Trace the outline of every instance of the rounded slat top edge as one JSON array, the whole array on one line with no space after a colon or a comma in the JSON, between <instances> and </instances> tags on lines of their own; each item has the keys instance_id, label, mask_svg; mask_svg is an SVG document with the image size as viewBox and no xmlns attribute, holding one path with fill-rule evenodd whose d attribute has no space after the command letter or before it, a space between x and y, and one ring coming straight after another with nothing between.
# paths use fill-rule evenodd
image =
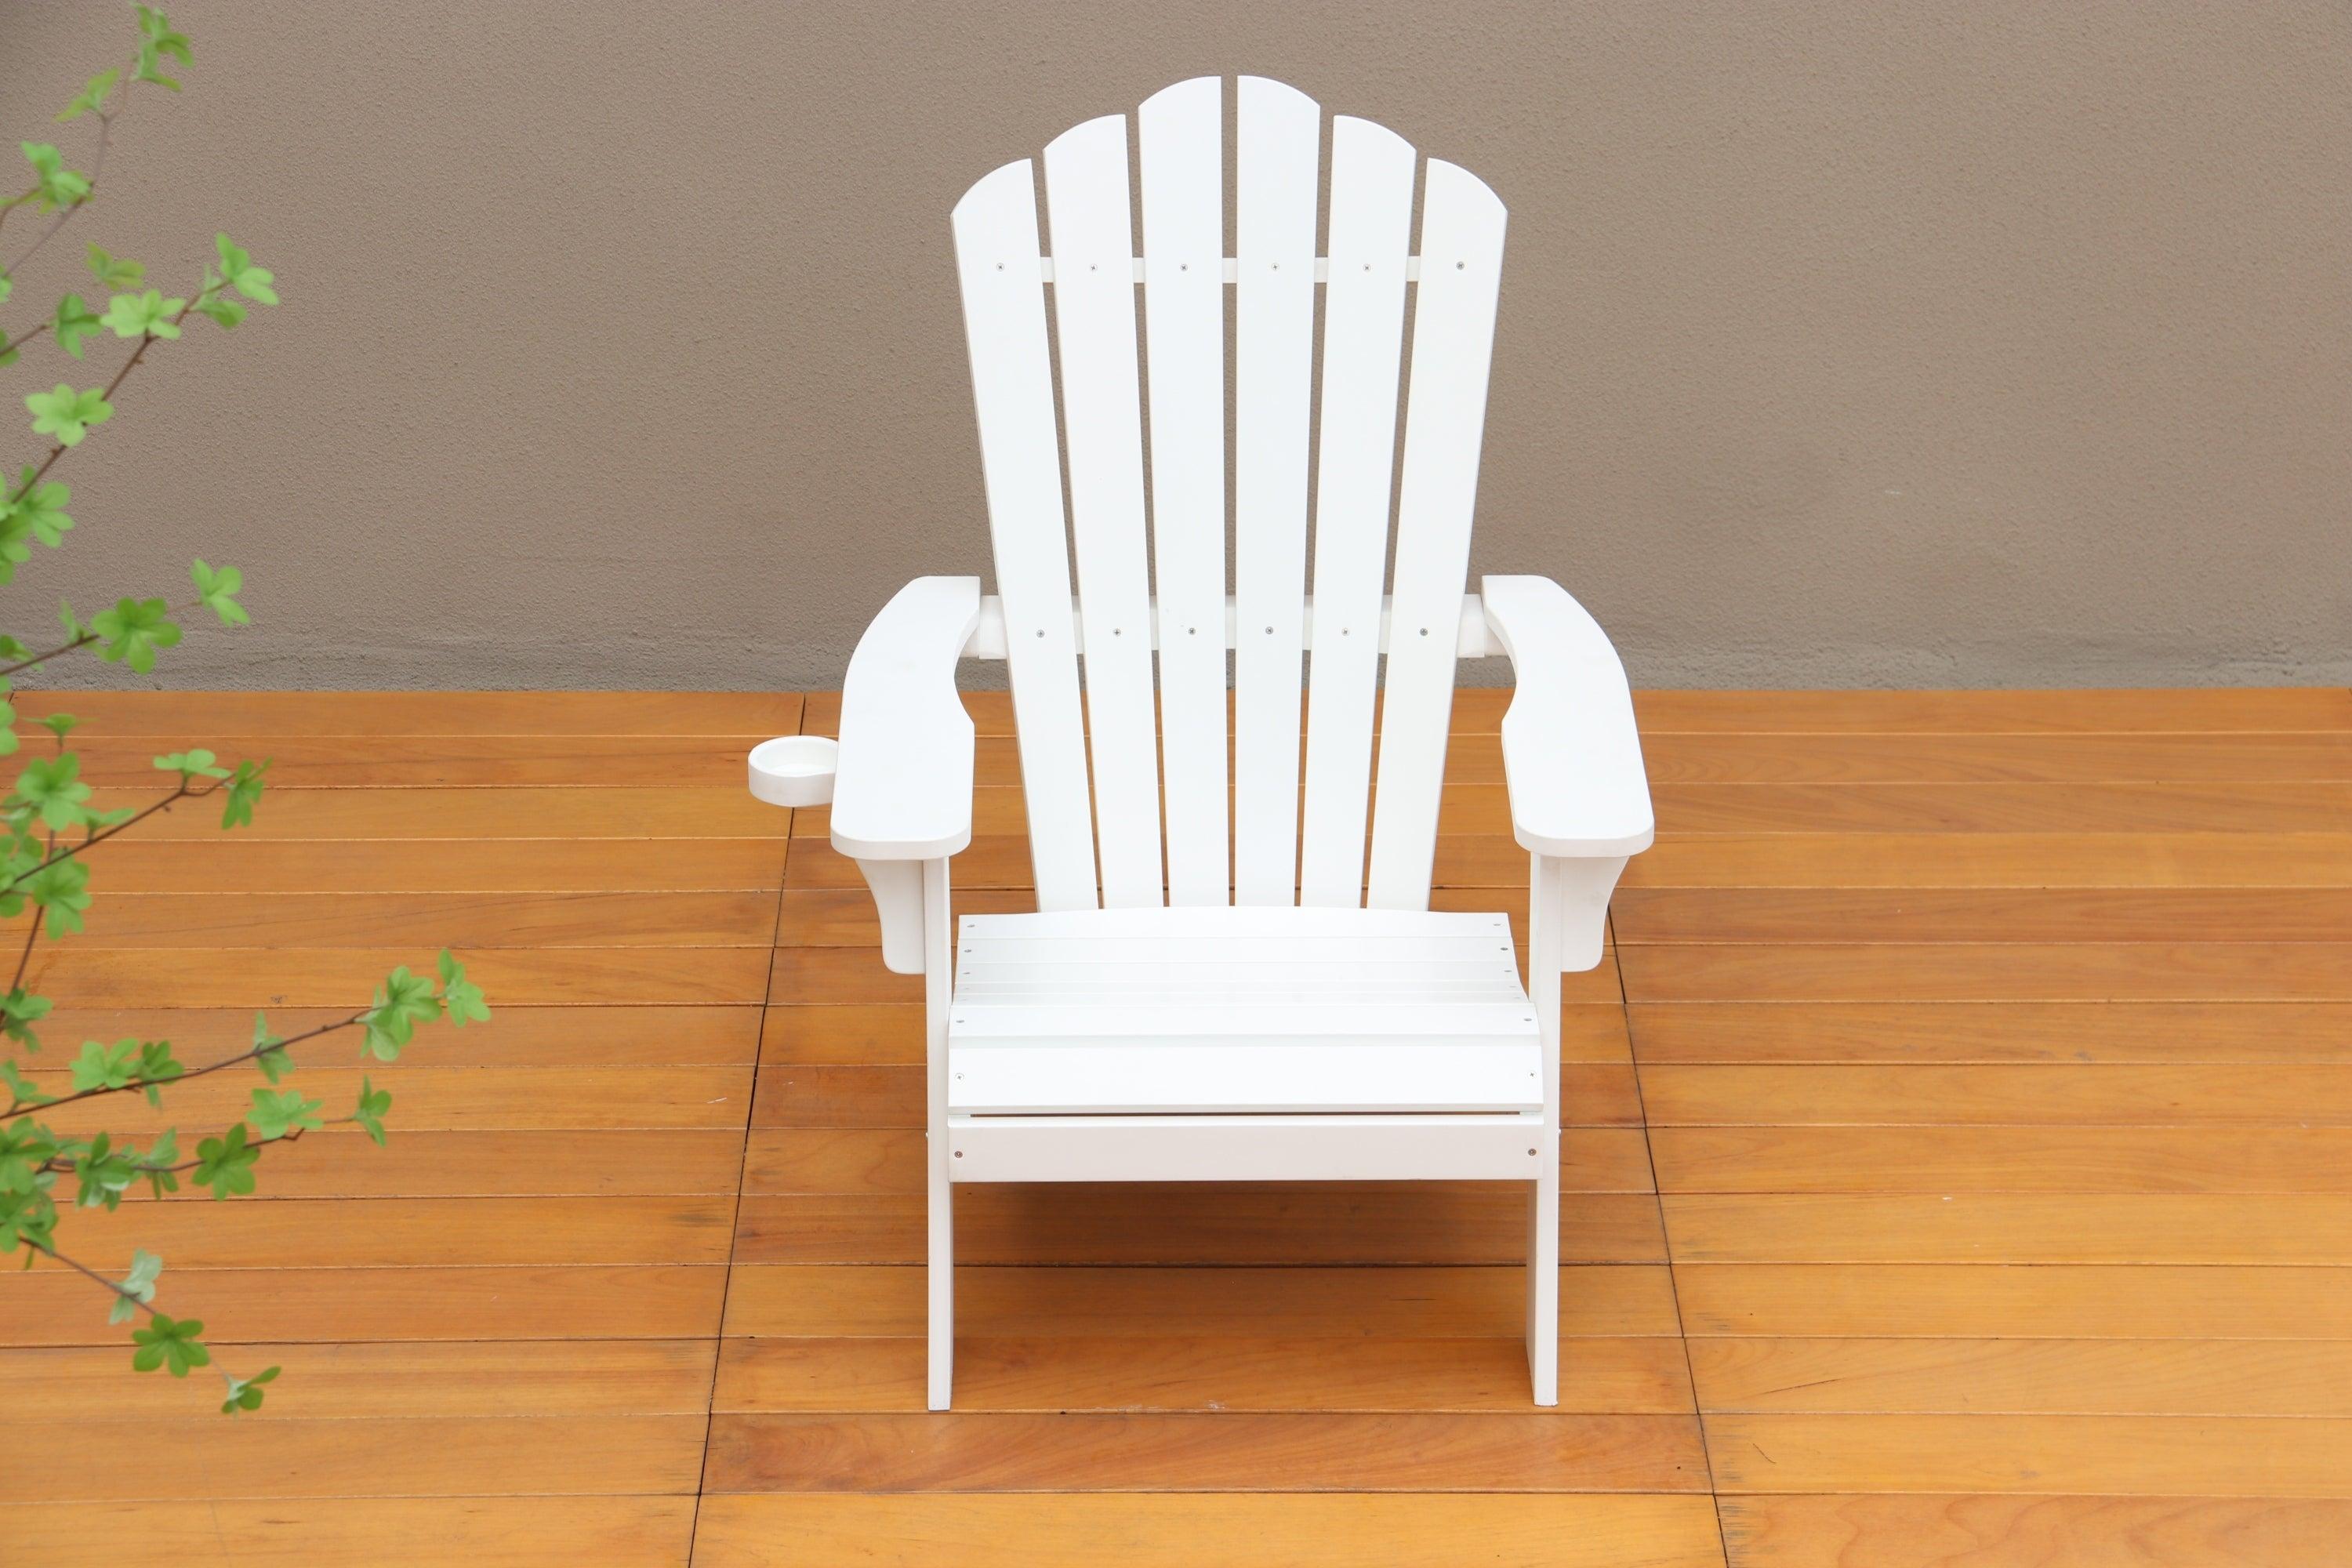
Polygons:
<instances>
[{"instance_id":1,"label":"rounded slat top edge","mask_svg":"<svg viewBox=\"0 0 2352 1568\"><path fill-rule=\"evenodd\" d=\"M1004 186L1014 185L1027 188L1034 204L1034 160L1023 158L1003 164L974 182L958 201L951 214L951 219L960 222L971 211L1001 200Z\"/></svg>"}]
</instances>

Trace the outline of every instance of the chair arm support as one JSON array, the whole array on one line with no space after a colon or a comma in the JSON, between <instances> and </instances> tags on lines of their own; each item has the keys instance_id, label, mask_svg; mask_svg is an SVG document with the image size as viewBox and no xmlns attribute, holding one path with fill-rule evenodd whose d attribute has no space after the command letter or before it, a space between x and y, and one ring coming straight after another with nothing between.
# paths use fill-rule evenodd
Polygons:
<instances>
[{"instance_id":1,"label":"chair arm support","mask_svg":"<svg viewBox=\"0 0 2352 1568\"><path fill-rule=\"evenodd\" d=\"M1515 838L1538 855L1572 858L1620 858L1649 847L1654 837L1654 821L1628 685L1617 653L1596 621L1557 584L1539 576L1495 576L1482 579L1482 598L1489 628L1513 662L1517 690L1501 722L1501 742Z\"/></svg>"},{"instance_id":2,"label":"chair arm support","mask_svg":"<svg viewBox=\"0 0 2352 1568\"><path fill-rule=\"evenodd\" d=\"M857 644L844 685L838 757L831 812L831 840L837 851L859 860L917 861L946 858L969 846L971 827L975 729L956 691L955 668L961 648L980 617L978 578L933 576L912 580L877 615Z\"/></svg>"}]
</instances>

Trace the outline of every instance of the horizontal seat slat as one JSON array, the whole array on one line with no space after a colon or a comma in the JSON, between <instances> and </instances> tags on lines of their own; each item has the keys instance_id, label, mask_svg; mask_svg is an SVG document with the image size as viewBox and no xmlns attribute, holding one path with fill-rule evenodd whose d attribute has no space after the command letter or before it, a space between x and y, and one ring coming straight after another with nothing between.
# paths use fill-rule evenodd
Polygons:
<instances>
[{"instance_id":1,"label":"horizontal seat slat","mask_svg":"<svg viewBox=\"0 0 2352 1568\"><path fill-rule=\"evenodd\" d=\"M1239 907L1149 909L966 917L961 923L949 1027L949 1109L953 1115L1363 1114L1539 1111L1544 1103L1539 1022L1522 988L1505 917L1448 912Z\"/></svg>"}]
</instances>

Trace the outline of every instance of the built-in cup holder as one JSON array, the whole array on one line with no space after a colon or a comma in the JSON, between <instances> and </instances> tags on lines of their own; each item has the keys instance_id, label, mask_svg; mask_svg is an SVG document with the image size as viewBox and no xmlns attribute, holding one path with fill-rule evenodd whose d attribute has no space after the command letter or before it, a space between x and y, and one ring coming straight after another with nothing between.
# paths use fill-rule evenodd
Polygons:
<instances>
[{"instance_id":1,"label":"built-in cup holder","mask_svg":"<svg viewBox=\"0 0 2352 1568\"><path fill-rule=\"evenodd\" d=\"M833 795L838 744L833 738L815 736L789 736L768 740L754 747L748 755L748 784L753 797L780 806L801 807L829 804Z\"/></svg>"}]
</instances>

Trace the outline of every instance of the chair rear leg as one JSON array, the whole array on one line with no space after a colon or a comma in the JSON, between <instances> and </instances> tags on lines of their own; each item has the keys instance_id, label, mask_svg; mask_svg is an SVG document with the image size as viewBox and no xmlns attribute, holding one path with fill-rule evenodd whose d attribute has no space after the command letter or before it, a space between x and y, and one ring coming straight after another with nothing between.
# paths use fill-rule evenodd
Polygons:
<instances>
[{"instance_id":1,"label":"chair rear leg","mask_svg":"<svg viewBox=\"0 0 2352 1568\"><path fill-rule=\"evenodd\" d=\"M944 1132L932 1134L934 1155L929 1202L928 1314L928 1405L932 1411L950 1409L951 1401L954 1334L953 1241L952 1231L953 1187L942 1167Z\"/></svg>"},{"instance_id":2,"label":"chair rear leg","mask_svg":"<svg viewBox=\"0 0 2352 1568\"><path fill-rule=\"evenodd\" d=\"M947 1116L949 1075L947 1047L954 941L950 920L948 862L945 858L922 862L924 961L926 1000L928 1218L927 1311L928 1322L928 1408L948 1410L951 1402L954 1331L953 1290L953 1202Z\"/></svg>"},{"instance_id":3,"label":"chair rear leg","mask_svg":"<svg viewBox=\"0 0 2352 1568\"><path fill-rule=\"evenodd\" d=\"M1556 1156L1547 1163L1546 1174L1531 1184L1527 1291L1527 1342L1534 1404L1541 1407L1558 1405L1559 1179Z\"/></svg>"}]
</instances>

